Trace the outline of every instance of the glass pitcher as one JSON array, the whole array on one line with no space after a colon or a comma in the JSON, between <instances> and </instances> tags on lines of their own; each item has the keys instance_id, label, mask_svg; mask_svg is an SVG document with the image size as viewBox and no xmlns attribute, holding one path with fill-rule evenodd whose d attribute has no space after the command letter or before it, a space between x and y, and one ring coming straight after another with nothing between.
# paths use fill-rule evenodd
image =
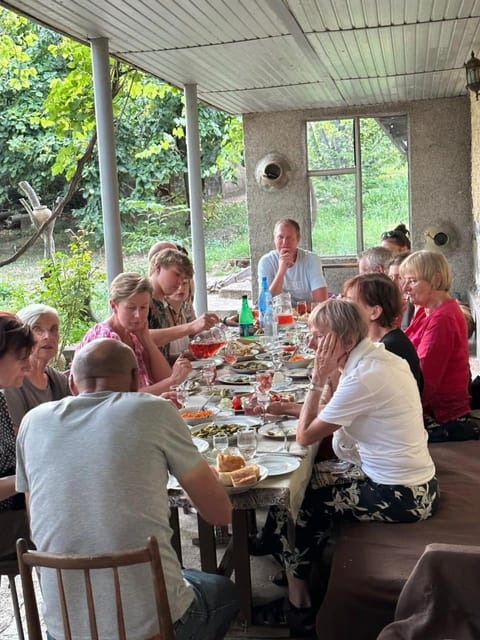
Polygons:
<instances>
[{"instance_id":1,"label":"glass pitcher","mask_svg":"<svg viewBox=\"0 0 480 640\"><path fill-rule=\"evenodd\" d=\"M227 340L224 325L218 324L213 327L198 334L189 342L189 350L195 359L201 359L208 358L214 355L225 345Z\"/></svg>"},{"instance_id":2,"label":"glass pitcher","mask_svg":"<svg viewBox=\"0 0 480 640\"><path fill-rule=\"evenodd\" d=\"M294 324L294 319L290 292L284 292L273 298L273 306L279 328L286 328Z\"/></svg>"}]
</instances>

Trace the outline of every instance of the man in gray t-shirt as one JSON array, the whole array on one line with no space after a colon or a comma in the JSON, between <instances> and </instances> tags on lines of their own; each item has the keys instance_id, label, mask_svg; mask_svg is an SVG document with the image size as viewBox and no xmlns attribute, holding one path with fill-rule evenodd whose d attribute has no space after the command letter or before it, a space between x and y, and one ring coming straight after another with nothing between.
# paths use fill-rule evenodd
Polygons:
<instances>
[{"instance_id":1,"label":"man in gray t-shirt","mask_svg":"<svg viewBox=\"0 0 480 640\"><path fill-rule=\"evenodd\" d=\"M39 550L57 553L99 553L143 546L150 535L155 535L159 543L176 638L222 638L239 609L232 581L220 576L190 570L183 573L171 544L167 487L168 471L176 477L204 518L211 523L226 524L231 521L231 504L228 496L194 446L188 429L171 403L148 394L138 393L136 360L131 349L119 341L101 339L89 343L76 354L72 367L72 396L59 401L46 403L30 411L23 419L17 441L17 490L25 492L30 511L32 539ZM127 635L132 640L149 638L158 633L151 581L146 568L122 571L122 592L126 603ZM44 618L51 637L64 637L54 573L42 568L42 589L44 600ZM80 593L84 585L74 576L69 579L67 589L71 597L72 636L86 637L85 623L88 619ZM94 589L98 590L100 606L100 638L115 638L115 614L109 603L110 586L97 576Z\"/></svg>"}]
</instances>

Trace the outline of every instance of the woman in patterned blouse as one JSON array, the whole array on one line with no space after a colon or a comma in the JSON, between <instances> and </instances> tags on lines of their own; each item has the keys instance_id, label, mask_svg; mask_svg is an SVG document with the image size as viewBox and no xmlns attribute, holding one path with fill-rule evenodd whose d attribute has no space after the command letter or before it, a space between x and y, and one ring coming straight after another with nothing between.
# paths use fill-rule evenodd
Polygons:
<instances>
[{"instance_id":1,"label":"woman in patterned blouse","mask_svg":"<svg viewBox=\"0 0 480 640\"><path fill-rule=\"evenodd\" d=\"M29 527L23 500L20 494L16 494L15 485L15 445L16 435L3 394L0 390L0 557L8 555L15 552L15 542L18 537L28 537ZM34 340L29 327L25 326L18 317L13 314L5 312L0 312L0 388L22 385L25 374L30 369L29 358L34 344Z\"/></svg>"}]
</instances>

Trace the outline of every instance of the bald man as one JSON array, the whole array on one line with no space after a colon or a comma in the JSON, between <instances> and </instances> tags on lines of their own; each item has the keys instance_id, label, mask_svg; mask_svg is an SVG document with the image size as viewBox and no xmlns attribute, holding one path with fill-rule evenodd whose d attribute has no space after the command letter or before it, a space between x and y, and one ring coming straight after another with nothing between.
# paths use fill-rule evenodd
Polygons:
<instances>
[{"instance_id":1,"label":"bald man","mask_svg":"<svg viewBox=\"0 0 480 640\"><path fill-rule=\"evenodd\" d=\"M17 489L25 492L30 512L32 539L39 550L49 552L91 554L144 546L148 536L155 535L159 543L171 611L177 640L192 638L223 638L238 610L234 583L224 577L193 570L182 570L171 544L167 488L168 470L176 477L207 522L224 525L231 521L231 504L228 496L194 446L188 429L171 403L150 394L137 393L137 366L134 354L128 346L116 340L99 339L89 343L75 354L70 383L73 396L41 405L29 412L22 421L17 441ZM127 637L133 639L157 638L158 631L150 577L147 568L143 572L123 569L121 582L126 604ZM63 627L56 600L56 579L49 571L41 570L46 626L53 639L63 637ZM73 637L87 637L88 616L82 596L83 581L70 576L67 590L72 589L69 607ZM108 606L111 584L98 574L93 585L107 595L99 608L99 637L106 640L116 638L115 612Z\"/></svg>"}]
</instances>

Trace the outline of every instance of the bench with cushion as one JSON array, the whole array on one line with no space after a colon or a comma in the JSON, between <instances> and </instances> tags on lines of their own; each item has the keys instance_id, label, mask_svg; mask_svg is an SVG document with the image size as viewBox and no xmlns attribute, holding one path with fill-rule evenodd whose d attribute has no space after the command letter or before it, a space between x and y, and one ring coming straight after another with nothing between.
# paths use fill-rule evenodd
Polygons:
<instances>
[{"instance_id":1,"label":"bench with cushion","mask_svg":"<svg viewBox=\"0 0 480 640\"><path fill-rule=\"evenodd\" d=\"M342 523L336 542L327 591L317 616L316 626L318 637L325 640L375 640L382 629L394 620L395 609L400 592L427 545L433 543L440 543L460 545L480 545L480 441L466 441L431 445L430 450L435 463L440 486L441 500L437 514L428 520L411 524L361 523Z\"/></svg>"}]
</instances>

